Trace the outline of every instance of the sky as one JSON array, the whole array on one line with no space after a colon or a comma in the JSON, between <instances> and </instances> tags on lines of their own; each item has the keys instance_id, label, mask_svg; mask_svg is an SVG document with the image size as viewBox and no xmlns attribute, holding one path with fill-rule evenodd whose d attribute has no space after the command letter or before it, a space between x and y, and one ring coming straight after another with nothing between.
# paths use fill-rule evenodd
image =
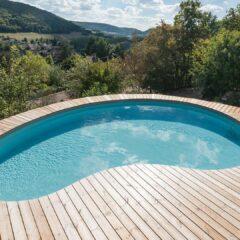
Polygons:
<instances>
[{"instance_id":1,"label":"sky","mask_svg":"<svg viewBox=\"0 0 240 240\"><path fill-rule=\"evenodd\" d=\"M14 0L16 1L26 3L51 12L66 19L71 20L78 21L97 22L106 23L122 27L133 27L142 30L146 30L159 24L162 19L169 23L171 23L179 7L180 0ZM224 16L227 10L232 7L236 7L237 3L240 3L240 0L202 0L202 9L211 11L220 18Z\"/></svg>"}]
</instances>

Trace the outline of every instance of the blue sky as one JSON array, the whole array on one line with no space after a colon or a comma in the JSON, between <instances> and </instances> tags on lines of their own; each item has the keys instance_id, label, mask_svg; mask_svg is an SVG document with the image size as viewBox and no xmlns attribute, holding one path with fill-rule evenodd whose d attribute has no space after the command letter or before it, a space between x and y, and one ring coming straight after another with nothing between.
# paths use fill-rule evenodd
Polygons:
<instances>
[{"instance_id":1,"label":"blue sky","mask_svg":"<svg viewBox=\"0 0 240 240\"><path fill-rule=\"evenodd\" d=\"M54 13L69 20L83 21L108 23L119 26L130 27L134 27L143 30L156 26L162 18L167 22L172 22L174 16L178 10L180 0L15 0L15 1L27 3ZM220 18L225 15L228 8L235 7L240 1L238 0L202 0L203 5L202 10L211 11Z\"/></svg>"}]
</instances>

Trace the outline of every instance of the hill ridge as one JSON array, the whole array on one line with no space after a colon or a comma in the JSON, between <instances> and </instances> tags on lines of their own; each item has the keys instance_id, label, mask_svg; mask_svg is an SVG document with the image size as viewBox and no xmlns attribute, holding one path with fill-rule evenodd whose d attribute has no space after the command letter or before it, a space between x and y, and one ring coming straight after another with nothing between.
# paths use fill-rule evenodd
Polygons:
<instances>
[{"instance_id":1,"label":"hill ridge","mask_svg":"<svg viewBox=\"0 0 240 240\"><path fill-rule=\"evenodd\" d=\"M93 22L86 22L76 21L72 23L74 23L77 25L82 27L91 31L97 31L110 34L121 35L129 37L131 36L135 33L140 36L146 36L149 31L150 30L144 31L142 31L138 29L129 27L121 27L110 24L105 23Z\"/></svg>"},{"instance_id":2,"label":"hill ridge","mask_svg":"<svg viewBox=\"0 0 240 240\"><path fill-rule=\"evenodd\" d=\"M0 32L4 33L25 32L48 33L52 34L57 33L62 33L81 32L84 34L88 34L92 32L86 30L79 26L52 13L24 3L17 2L6 0L0 0Z\"/></svg>"}]
</instances>

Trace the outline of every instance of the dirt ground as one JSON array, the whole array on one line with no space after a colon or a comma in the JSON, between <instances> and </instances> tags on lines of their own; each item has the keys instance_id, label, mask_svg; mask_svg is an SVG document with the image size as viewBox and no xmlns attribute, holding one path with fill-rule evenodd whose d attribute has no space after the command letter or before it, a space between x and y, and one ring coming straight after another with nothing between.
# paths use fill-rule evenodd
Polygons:
<instances>
[{"instance_id":1,"label":"dirt ground","mask_svg":"<svg viewBox=\"0 0 240 240\"><path fill-rule=\"evenodd\" d=\"M172 91L167 92L166 94L182 97L192 98L201 99L202 99L202 95L200 90L198 89L193 88L189 88L187 89L183 89Z\"/></svg>"}]
</instances>

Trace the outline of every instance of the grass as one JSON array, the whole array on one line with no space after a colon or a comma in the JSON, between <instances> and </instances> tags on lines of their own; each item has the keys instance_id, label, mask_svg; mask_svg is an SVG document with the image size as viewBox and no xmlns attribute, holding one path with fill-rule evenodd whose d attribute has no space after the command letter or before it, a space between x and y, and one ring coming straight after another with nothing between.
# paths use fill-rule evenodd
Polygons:
<instances>
[{"instance_id":1,"label":"grass","mask_svg":"<svg viewBox=\"0 0 240 240\"><path fill-rule=\"evenodd\" d=\"M84 36L84 35L81 34L83 33L75 32L68 34L44 34L34 33L30 32L32 33L0 33L0 36L9 37L18 40L22 40L26 38L29 40L33 40L42 38L45 39L55 39L53 38L69 39L80 38Z\"/></svg>"}]
</instances>

